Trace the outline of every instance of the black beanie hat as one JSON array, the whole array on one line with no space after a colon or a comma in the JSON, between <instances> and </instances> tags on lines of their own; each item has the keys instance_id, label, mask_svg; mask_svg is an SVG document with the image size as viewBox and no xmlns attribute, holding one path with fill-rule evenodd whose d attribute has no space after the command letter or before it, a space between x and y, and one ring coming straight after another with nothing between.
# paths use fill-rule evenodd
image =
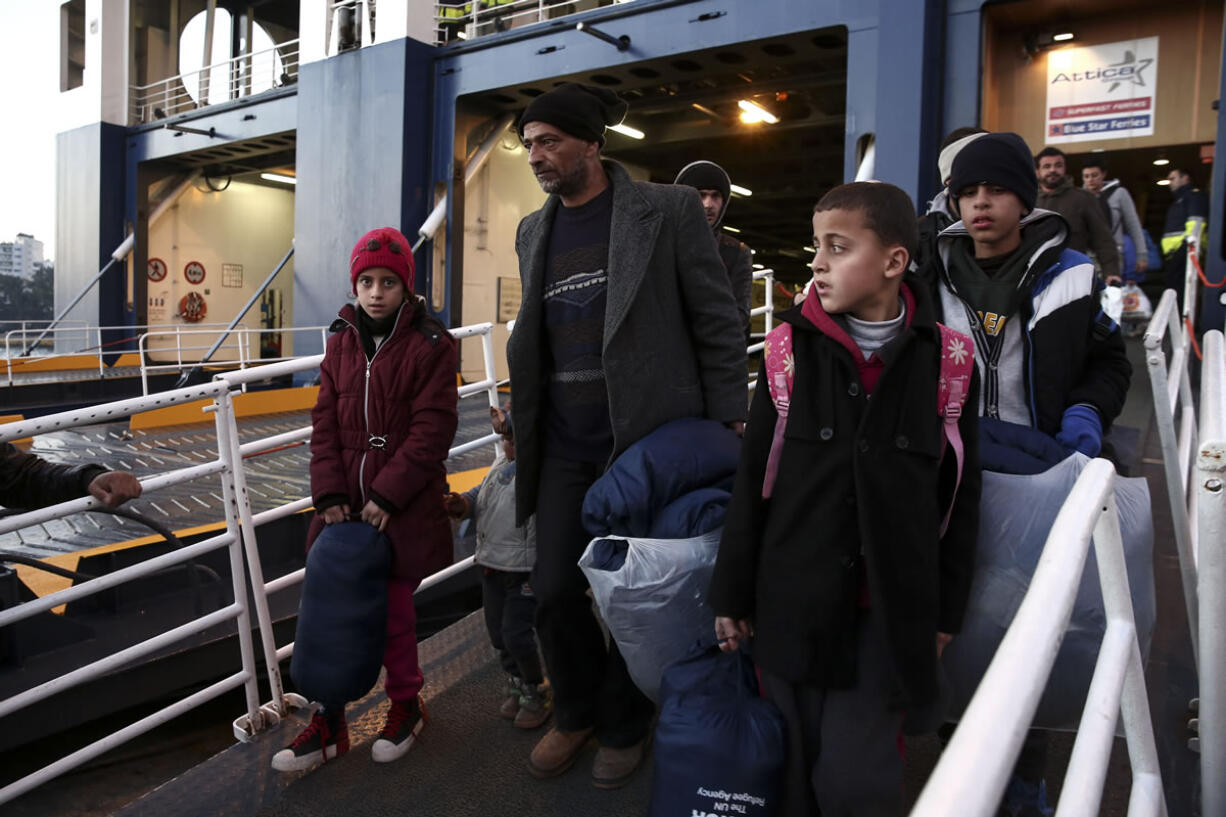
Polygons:
<instances>
[{"instance_id":1,"label":"black beanie hat","mask_svg":"<svg viewBox=\"0 0 1226 817\"><path fill-rule=\"evenodd\" d=\"M1022 138L1014 132L988 133L969 143L959 152L954 160L949 188L952 195L956 196L961 189L978 184L990 184L1004 187L1017 195L1027 210L1034 210L1036 202L1038 187L1031 151Z\"/></svg>"},{"instance_id":2,"label":"black beanie hat","mask_svg":"<svg viewBox=\"0 0 1226 817\"><path fill-rule=\"evenodd\" d=\"M687 165L680 171L673 184L690 186L700 190L718 190L726 202L730 196L730 180L726 172L718 165L712 162L704 160L698 160Z\"/></svg>"},{"instance_id":3,"label":"black beanie hat","mask_svg":"<svg viewBox=\"0 0 1226 817\"><path fill-rule=\"evenodd\" d=\"M534 121L540 121L554 126L575 137L604 144L604 130L606 126L621 124L629 106L611 90L574 83L565 83L533 100L520 117L517 127L522 139L525 124Z\"/></svg>"}]
</instances>

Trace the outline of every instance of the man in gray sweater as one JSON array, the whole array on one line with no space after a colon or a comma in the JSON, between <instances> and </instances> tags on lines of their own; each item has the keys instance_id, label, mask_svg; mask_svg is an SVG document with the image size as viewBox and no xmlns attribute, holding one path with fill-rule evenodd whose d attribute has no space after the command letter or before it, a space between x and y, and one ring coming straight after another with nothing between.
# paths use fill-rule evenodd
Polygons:
<instances>
[{"instance_id":1,"label":"man in gray sweater","mask_svg":"<svg viewBox=\"0 0 1226 817\"><path fill-rule=\"evenodd\" d=\"M1131 242L1135 251L1135 272L1144 273L1148 267L1147 242L1132 198L1128 191L1121 186L1118 179L1107 180L1108 168L1106 160L1098 156L1092 156L1082 162L1082 177L1084 189L1097 197L1107 216L1114 240L1121 259L1121 273L1130 272L1125 266L1125 235Z\"/></svg>"}]
</instances>

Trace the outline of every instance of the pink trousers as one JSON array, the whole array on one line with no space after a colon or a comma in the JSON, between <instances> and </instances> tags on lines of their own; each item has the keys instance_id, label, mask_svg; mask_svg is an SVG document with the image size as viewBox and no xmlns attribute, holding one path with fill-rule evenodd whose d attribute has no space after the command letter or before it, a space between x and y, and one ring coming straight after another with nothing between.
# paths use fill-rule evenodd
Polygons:
<instances>
[{"instance_id":1,"label":"pink trousers","mask_svg":"<svg viewBox=\"0 0 1226 817\"><path fill-rule=\"evenodd\" d=\"M416 612L412 598L419 582L411 580L390 579L388 583L388 603L387 636L384 658L384 666L386 670L385 689L389 700L407 703L415 698L423 687L423 675L419 664L416 631Z\"/></svg>"}]
</instances>

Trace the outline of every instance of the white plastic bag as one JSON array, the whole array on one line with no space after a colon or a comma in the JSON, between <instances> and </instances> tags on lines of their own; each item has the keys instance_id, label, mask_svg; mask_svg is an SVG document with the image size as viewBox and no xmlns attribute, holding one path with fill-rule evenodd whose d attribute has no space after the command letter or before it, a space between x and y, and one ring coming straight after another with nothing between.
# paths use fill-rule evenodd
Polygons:
<instances>
[{"instance_id":1,"label":"white plastic bag","mask_svg":"<svg viewBox=\"0 0 1226 817\"><path fill-rule=\"evenodd\" d=\"M1153 313L1151 301L1136 283L1128 282L1122 289L1122 311L1123 317L1135 322L1149 319Z\"/></svg>"},{"instance_id":2,"label":"white plastic bag","mask_svg":"<svg viewBox=\"0 0 1226 817\"><path fill-rule=\"evenodd\" d=\"M1101 307L1106 314L1117 324L1121 322L1123 311L1123 293L1121 287L1113 285L1105 287L1102 292L1100 298Z\"/></svg>"},{"instance_id":3,"label":"white plastic bag","mask_svg":"<svg viewBox=\"0 0 1226 817\"><path fill-rule=\"evenodd\" d=\"M714 643L714 613L705 601L722 529L688 539L654 539L607 536L592 540L578 563L588 580L598 608L637 686L652 700L658 702L660 682L666 667L690 654L696 642Z\"/></svg>"},{"instance_id":4,"label":"white plastic bag","mask_svg":"<svg viewBox=\"0 0 1226 817\"><path fill-rule=\"evenodd\" d=\"M961 629L943 653L942 664L951 685L953 716L960 717L992 659L1025 594L1055 517L1089 458L1076 453L1043 473L1031 475L1014 475L983 471L978 550L968 605ZM1069 730L1077 729L1106 624L1096 559L1090 546L1068 627L1033 722L1037 728ZM1117 478L1115 492L1139 644L1144 661L1156 615L1152 560L1153 530L1149 492L1144 478Z\"/></svg>"}]
</instances>

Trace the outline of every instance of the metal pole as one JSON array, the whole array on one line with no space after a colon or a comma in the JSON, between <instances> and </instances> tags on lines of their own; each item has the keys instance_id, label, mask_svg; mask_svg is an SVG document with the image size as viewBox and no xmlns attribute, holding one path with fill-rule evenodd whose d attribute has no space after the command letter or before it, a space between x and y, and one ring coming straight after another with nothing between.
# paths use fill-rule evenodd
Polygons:
<instances>
[{"instance_id":1,"label":"metal pole","mask_svg":"<svg viewBox=\"0 0 1226 817\"><path fill-rule=\"evenodd\" d=\"M288 262L295 252L292 246L284 257L251 297L246 304L235 316L227 328L197 364L182 374L176 386L181 387L185 385L193 374L199 370L201 365L208 361L238 324Z\"/></svg>"},{"instance_id":2,"label":"metal pole","mask_svg":"<svg viewBox=\"0 0 1226 817\"><path fill-rule=\"evenodd\" d=\"M1222 333L1214 329L1205 334L1201 390L1201 438L1196 463L1197 521L1200 545L1198 579L1200 614L1199 645L1199 684L1200 700L1198 714L1202 800L1201 814L1226 814L1226 546L1226 428L1226 405L1223 401L1222 389L1226 384L1226 363Z\"/></svg>"},{"instance_id":3,"label":"metal pole","mask_svg":"<svg viewBox=\"0 0 1226 817\"><path fill-rule=\"evenodd\" d=\"M76 296L69 305L59 312L52 321L25 350L20 356L24 357L29 356L42 340L63 317L74 308L115 263L118 259L113 256L106 264Z\"/></svg>"},{"instance_id":4,"label":"metal pole","mask_svg":"<svg viewBox=\"0 0 1226 817\"><path fill-rule=\"evenodd\" d=\"M488 159L494 146L498 143L506 129L514 122L513 114L506 114L498 122L480 146L465 163L465 184L471 181ZM432 238L442 224L446 214L448 198L444 194L418 230L419 237L412 248L414 253L427 241Z\"/></svg>"},{"instance_id":5,"label":"metal pole","mask_svg":"<svg viewBox=\"0 0 1226 817\"><path fill-rule=\"evenodd\" d=\"M250 533L244 529L250 521L250 507L243 480L242 459L234 454L237 432L231 395L228 389L217 395L215 421L218 456L224 467L220 477L227 528L232 541L228 544L235 605L239 607L236 624L243 669L248 678L244 685L248 722L255 732L263 728L263 719L260 707L251 619L247 595L248 582L244 566L244 537ZM241 494L237 489L236 481L243 487ZM275 666L268 666L270 677ZM258 558L254 565L258 571Z\"/></svg>"},{"instance_id":6,"label":"metal pole","mask_svg":"<svg viewBox=\"0 0 1226 817\"><path fill-rule=\"evenodd\" d=\"M1187 473L1181 471L1178 439L1173 410L1167 361L1162 345L1164 334L1172 334L1173 359L1181 354L1186 367L1187 336L1178 325L1176 296L1174 290L1166 290L1146 331L1144 341L1155 411L1154 418L1161 444L1164 474L1174 530L1194 660L1199 664L1197 584L1195 559L1191 541L1191 532L1185 488Z\"/></svg>"}]
</instances>

